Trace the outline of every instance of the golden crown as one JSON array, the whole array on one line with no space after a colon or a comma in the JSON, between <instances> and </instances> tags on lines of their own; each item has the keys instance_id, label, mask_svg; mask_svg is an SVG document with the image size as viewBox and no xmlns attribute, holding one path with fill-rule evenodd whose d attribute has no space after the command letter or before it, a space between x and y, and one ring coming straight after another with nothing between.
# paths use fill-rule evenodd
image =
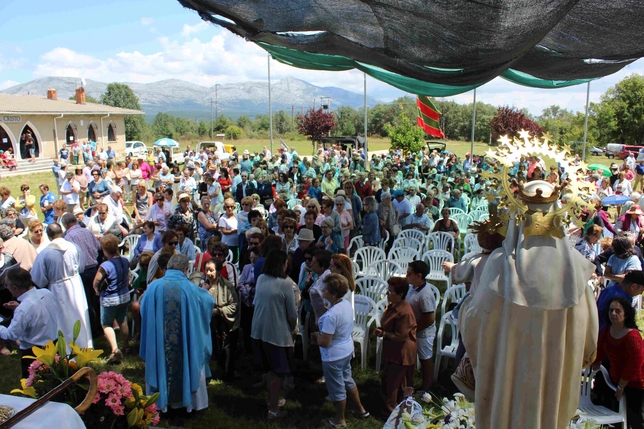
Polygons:
<instances>
[{"instance_id":1,"label":"golden crown","mask_svg":"<svg viewBox=\"0 0 644 429\"><path fill-rule=\"evenodd\" d=\"M507 225L514 214L517 225L531 215L532 221L524 230L526 235L550 235L562 238L564 234L561 226L573 222L579 226L584 226L579 216L583 210L592 208L590 183L586 182L584 173L587 169L587 165L573 157L570 146L565 145L560 148L551 143L549 134L544 134L541 139L536 136L531 137L529 131L521 130L518 137L510 138L506 135L498 140L500 144L497 148L488 150L486 159L489 169L482 172L483 177L490 181L486 196L489 202L496 201L498 204L498 217ZM528 183L524 186L512 186L510 172L521 158L531 156L548 157L567 173L567 179L560 184L551 184L541 181L537 183ZM561 207L557 207L554 211L529 208L528 204L537 204L552 203L557 200L563 195Z\"/></svg>"}]
</instances>

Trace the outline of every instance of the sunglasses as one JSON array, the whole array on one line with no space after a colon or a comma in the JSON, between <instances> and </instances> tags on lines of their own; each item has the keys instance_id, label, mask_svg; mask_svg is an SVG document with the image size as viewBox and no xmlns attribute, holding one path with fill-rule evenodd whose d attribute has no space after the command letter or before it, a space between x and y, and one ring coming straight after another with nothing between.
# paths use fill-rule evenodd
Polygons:
<instances>
[{"instance_id":1,"label":"sunglasses","mask_svg":"<svg viewBox=\"0 0 644 429\"><path fill-rule=\"evenodd\" d=\"M235 209L235 206L225 206L226 209Z\"/></svg>"},{"instance_id":2,"label":"sunglasses","mask_svg":"<svg viewBox=\"0 0 644 429\"><path fill-rule=\"evenodd\" d=\"M247 203L243 203L240 205L244 206L248 206L251 204Z\"/></svg>"},{"instance_id":3,"label":"sunglasses","mask_svg":"<svg viewBox=\"0 0 644 429\"><path fill-rule=\"evenodd\" d=\"M213 253L212 256L215 257L222 257L225 255L222 253Z\"/></svg>"},{"instance_id":4,"label":"sunglasses","mask_svg":"<svg viewBox=\"0 0 644 429\"><path fill-rule=\"evenodd\" d=\"M167 243L172 246L174 246L178 245L178 241L174 241Z\"/></svg>"},{"instance_id":5,"label":"sunglasses","mask_svg":"<svg viewBox=\"0 0 644 429\"><path fill-rule=\"evenodd\" d=\"M306 207L310 209L314 209L317 207L314 205L310 205Z\"/></svg>"},{"instance_id":6,"label":"sunglasses","mask_svg":"<svg viewBox=\"0 0 644 429\"><path fill-rule=\"evenodd\" d=\"M282 228L287 229L295 229L295 227L293 226L285 226Z\"/></svg>"},{"instance_id":7,"label":"sunglasses","mask_svg":"<svg viewBox=\"0 0 644 429\"><path fill-rule=\"evenodd\" d=\"M309 257L308 258L304 258L305 261L309 262L313 260L313 258Z\"/></svg>"},{"instance_id":8,"label":"sunglasses","mask_svg":"<svg viewBox=\"0 0 644 429\"><path fill-rule=\"evenodd\" d=\"M262 243L255 241L257 242L250 242L250 245L253 246L258 246Z\"/></svg>"},{"instance_id":9,"label":"sunglasses","mask_svg":"<svg viewBox=\"0 0 644 429\"><path fill-rule=\"evenodd\" d=\"M107 212L97 212L100 214L107 214Z\"/></svg>"}]
</instances>

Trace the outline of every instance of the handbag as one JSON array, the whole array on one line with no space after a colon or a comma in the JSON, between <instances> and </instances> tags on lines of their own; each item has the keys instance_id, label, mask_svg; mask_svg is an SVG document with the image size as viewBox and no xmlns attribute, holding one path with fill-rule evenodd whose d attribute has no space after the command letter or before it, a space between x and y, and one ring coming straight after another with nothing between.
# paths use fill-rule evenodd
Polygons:
<instances>
[{"instance_id":1,"label":"handbag","mask_svg":"<svg viewBox=\"0 0 644 429\"><path fill-rule=\"evenodd\" d=\"M394 224L393 227L393 232L394 236L400 235L401 229L400 225L396 224Z\"/></svg>"}]
</instances>

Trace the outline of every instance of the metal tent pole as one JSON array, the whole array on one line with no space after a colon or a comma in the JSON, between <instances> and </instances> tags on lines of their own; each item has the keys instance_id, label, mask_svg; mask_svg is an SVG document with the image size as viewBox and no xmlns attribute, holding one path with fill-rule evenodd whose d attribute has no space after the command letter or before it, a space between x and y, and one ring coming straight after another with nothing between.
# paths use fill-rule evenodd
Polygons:
<instances>
[{"instance_id":1,"label":"metal tent pole","mask_svg":"<svg viewBox=\"0 0 644 429\"><path fill-rule=\"evenodd\" d=\"M473 92L473 105L472 118L471 139L471 148L470 153L472 157L474 153L474 143L475 131L476 109L476 87Z\"/></svg>"},{"instance_id":2,"label":"metal tent pole","mask_svg":"<svg viewBox=\"0 0 644 429\"><path fill-rule=\"evenodd\" d=\"M587 138L588 119L589 107L589 98L590 84L590 80L587 84L587 93L585 111L584 131L583 136L583 144L582 161L585 161L586 152Z\"/></svg>"},{"instance_id":3,"label":"metal tent pole","mask_svg":"<svg viewBox=\"0 0 644 429\"><path fill-rule=\"evenodd\" d=\"M362 73L364 74L364 137L365 141L364 145L364 149L366 160L366 165L369 166L368 146L367 139L367 120L368 116L367 111L367 77L366 73Z\"/></svg>"},{"instance_id":4,"label":"metal tent pole","mask_svg":"<svg viewBox=\"0 0 644 429\"><path fill-rule=\"evenodd\" d=\"M268 54L268 86L269 108L269 123L270 147L271 153L274 153L273 148L273 125L272 110L271 87L270 63L271 58L270 54Z\"/></svg>"}]
</instances>

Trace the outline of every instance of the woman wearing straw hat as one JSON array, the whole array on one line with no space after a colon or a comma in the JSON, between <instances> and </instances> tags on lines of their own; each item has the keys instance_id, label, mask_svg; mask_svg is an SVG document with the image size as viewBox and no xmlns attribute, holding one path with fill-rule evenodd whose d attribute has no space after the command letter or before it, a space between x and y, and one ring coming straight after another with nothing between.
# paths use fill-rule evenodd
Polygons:
<instances>
[{"instance_id":1,"label":"woman wearing straw hat","mask_svg":"<svg viewBox=\"0 0 644 429\"><path fill-rule=\"evenodd\" d=\"M634 233L638 237L638 241L641 236L642 230L642 221L641 217L644 213L641 209L639 205L633 205L625 214L617 219L615 226L615 230L619 231L630 231Z\"/></svg>"}]
</instances>

